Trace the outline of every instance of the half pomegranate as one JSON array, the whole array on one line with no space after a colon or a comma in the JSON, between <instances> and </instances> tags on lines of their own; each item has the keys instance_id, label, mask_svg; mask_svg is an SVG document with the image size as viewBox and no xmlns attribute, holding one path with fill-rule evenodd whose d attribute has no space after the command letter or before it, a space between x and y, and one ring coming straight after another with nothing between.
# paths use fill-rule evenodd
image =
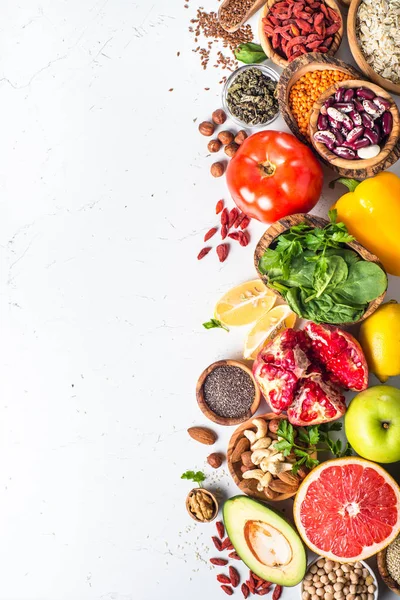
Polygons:
<instances>
[{"instance_id":1,"label":"half pomegranate","mask_svg":"<svg viewBox=\"0 0 400 600\"><path fill-rule=\"evenodd\" d=\"M309 321L304 328L310 339L312 352L319 362L323 364L333 382L338 384L342 387L356 391L362 391L366 389L368 385L368 369L365 357L361 347L357 341L352 335L333 326L317 324Z\"/></svg>"},{"instance_id":2,"label":"half pomegranate","mask_svg":"<svg viewBox=\"0 0 400 600\"><path fill-rule=\"evenodd\" d=\"M294 396L293 402L287 411L289 421L294 425L303 426L307 426L327 422L338 419L343 416L346 410L345 398L335 386L327 380L323 378L322 374L316 372L305 378L300 381Z\"/></svg>"}]
</instances>

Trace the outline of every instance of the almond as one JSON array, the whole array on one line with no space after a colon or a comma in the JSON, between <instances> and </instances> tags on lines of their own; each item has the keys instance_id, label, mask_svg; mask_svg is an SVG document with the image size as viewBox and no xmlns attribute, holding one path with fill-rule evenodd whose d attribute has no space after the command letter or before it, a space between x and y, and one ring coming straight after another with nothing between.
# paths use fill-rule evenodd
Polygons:
<instances>
[{"instance_id":1,"label":"almond","mask_svg":"<svg viewBox=\"0 0 400 600\"><path fill-rule=\"evenodd\" d=\"M257 491L257 484L258 482L254 479L250 480L243 480L239 482L238 486L242 492L246 494L251 496L255 494Z\"/></svg>"},{"instance_id":2,"label":"almond","mask_svg":"<svg viewBox=\"0 0 400 600\"><path fill-rule=\"evenodd\" d=\"M254 466L251 459L252 452L251 451L247 451L243 453L241 457L243 465L248 467L252 467Z\"/></svg>"},{"instance_id":3,"label":"almond","mask_svg":"<svg viewBox=\"0 0 400 600\"><path fill-rule=\"evenodd\" d=\"M300 486L299 485L299 478L295 475L292 473L288 471L284 472L278 473L278 477L282 482L286 483L291 486L296 487Z\"/></svg>"},{"instance_id":4,"label":"almond","mask_svg":"<svg viewBox=\"0 0 400 600\"><path fill-rule=\"evenodd\" d=\"M187 431L192 438L197 441L203 444L207 445L211 445L215 443L217 436L213 431L207 428L203 427L190 427Z\"/></svg>"},{"instance_id":5,"label":"almond","mask_svg":"<svg viewBox=\"0 0 400 600\"><path fill-rule=\"evenodd\" d=\"M273 500L279 495L278 493L274 491L269 488L264 488L264 493L267 498L271 500Z\"/></svg>"},{"instance_id":6,"label":"almond","mask_svg":"<svg viewBox=\"0 0 400 600\"><path fill-rule=\"evenodd\" d=\"M279 428L281 419L273 419L268 422L268 427L270 432L276 433Z\"/></svg>"},{"instance_id":7,"label":"almond","mask_svg":"<svg viewBox=\"0 0 400 600\"><path fill-rule=\"evenodd\" d=\"M270 482L269 487L270 490L283 494L295 493L297 490L297 486L293 486L286 483L285 483L279 479L275 479Z\"/></svg>"},{"instance_id":8,"label":"almond","mask_svg":"<svg viewBox=\"0 0 400 600\"><path fill-rule=\"evenodd\" d=\"M298 469L298 474L301 479L304 479L306 476L310 471L308 468L303 465Z\"/></svg>"},{"instance_id":9,"label":"almond","mask_svg":"<svg viewBox=\"0 0 400 600\"><path fill-rule=\"evenodd\" d=\"M241 472L244 473L250 470L252 470L256 468L255 464L250 467L243 465L240 467Z\"/></svg>"},{"instance_id":10,"label":"almond","mask_svg":"<svg viewBox=\"0 0 400 600\"><path fill-rule=\"evenodd\" d=\"M224 456L220 453L212 453L207 457L207 461L210 466L216 469L220 467L221 466L224 459Z\"/></svg>"},{"instance_id":11,"label":"almond","mask_svg":"<svg viewBox=\"0 0 400 600\"><path fill-rule=\"evenodd\" d=\"M241 437L243 438L240 438L235 447L232 453L231 458L231 462L235 463L241 460L242 454L250 448L250 443L248 439L245 437Z\"/></svg>"}]
</instances>

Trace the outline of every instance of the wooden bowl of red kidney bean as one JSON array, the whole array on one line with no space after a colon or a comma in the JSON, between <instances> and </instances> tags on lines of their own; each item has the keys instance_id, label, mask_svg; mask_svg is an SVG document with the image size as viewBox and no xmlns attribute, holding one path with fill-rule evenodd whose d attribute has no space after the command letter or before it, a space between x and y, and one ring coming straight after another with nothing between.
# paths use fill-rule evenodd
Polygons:
<instances>
[{"instance_id":1,"label":"wooden bowl of red kidney bean","mask_svg":"<svg viewBox=\"0 0 400 600\"><path fill-rule=\"evenodd\" d=\"M343 35L343 20L336 0L268 0L260 13L259 28L259 38L264 51L274 63L284 68L294 59L304 54L316 52L334 55L339 48Z\"/></svg>"},{"instance_id":2,"label":"wooden bowl of red kidney bean","mask_svg":"<svg viewBox=\"0 0 400 600\"><path fill-rule=\"evenodd\" d=\"M399 139L400 129L399 123L400 119L398 108L389 93L379 86L363 80L349 80L337 83L325 91L314 105L310 116L309 131L313 146L322 158L338 168L347 169L364 169L369 177L380 170L379 165L384 168L385 161L392 152Z\"/></svg>"}]
</instances>

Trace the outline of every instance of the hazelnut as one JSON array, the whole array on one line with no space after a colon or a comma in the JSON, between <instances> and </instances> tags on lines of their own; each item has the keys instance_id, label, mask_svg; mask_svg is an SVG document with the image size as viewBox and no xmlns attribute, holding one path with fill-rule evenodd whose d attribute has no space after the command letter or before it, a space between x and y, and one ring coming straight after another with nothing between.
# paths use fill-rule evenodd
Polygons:
<instances>
[{"instance_id":1,"label":"hazelnut","mask_svg":"<svg viewBox=\"0 0 400 600\"><path fill-rule=\"evenodd\" d=\"M226 155L231 158L235 155L239 147L238 143L232 142L226 145L224 150Z\"/></svg>"},{"instance_id":2,"label":"hazelnut","mask_svg":"<svg viewBox=\"0 0 400 600\"><path fill-rule=\"evenodd\" d=\"M208 150L213 153L218 152L220 149L222 145L220 141L217 139L212 139L208 144Z\"/></svg>"},{"instance_id":3,"label":"hazelnut","mask_svg":"<svg viewBox=\"0 0 400 600\"><path fill-rule=\"evenodd\" d=\"M215 126L212 122L205 121L201 123L200 124L198 128L200 133L205 136L212 136L215 130Z\"/></svg>"},{"instance_id":4,"label":"hazelnut","mask_svg":"<svg viewBox=\"0 0 400 600\"><path fill-rule=\"evenodd\" d=\"M229 131L221 131L217 136L221 143L225 145L230 144L234 139L234 135Z\"/></svg>"},{"instance_id":5,"label":"hazelnut","mask_svg":"<svg viewBox=\"0 0 400 600\"><path fill-rule=\"evenodd\" d=\"M214 123L219 125L224 123L225 122L227 117L225 112L221 109L216 109L212 114L212 120Z\"/></svg>"},{"instance_id":6,"label":"hazelnut","mask_svg":"<svg viewBox=\"0 0 400 600\"><path fill-rule=\"evenodd\" d=\"M222 454L218 453L212 453L207 457L207 461L210 466L216 469L220 467L222 464L224 458Z\"/></svg>"},{"instance_id":7,"label":"hazelnut","mask_svg":"<svg viewBox=\"0 0 400 600\"><path fill-rule=\"evenodd\" d=\"M224 174L225 168L225 167L224 163L220 162L216 162L211 165L210 171L212 176L215 177L220 177Z\"/></svg>"},{"instance_id":8,"label":"hazelnut","mask_svg":"<svg viewBox=\"0 0 400 600\"><path fill-rule=\"evenodd\" d=\"M239 145L241 145L243 142L248 136L245 130L240 130L236 135L234 139L235 142Z\"/></svg>"}]
</instances>

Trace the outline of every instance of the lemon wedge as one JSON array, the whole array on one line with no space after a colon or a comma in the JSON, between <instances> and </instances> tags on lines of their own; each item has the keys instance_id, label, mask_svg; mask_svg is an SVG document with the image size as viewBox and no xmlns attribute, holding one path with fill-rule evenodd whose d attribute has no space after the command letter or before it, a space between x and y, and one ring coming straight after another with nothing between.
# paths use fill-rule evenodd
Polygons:
<instances>
[{"instance_id":1,"label":"lemon wedge","mask_svg":"<svg viewBox=\"0 0 400 600\"><path fill-rule=\"evenodd\" d=\"M277 297L260 279L250 281L246 282L229 290L216 304L214 313L216 318L226 325L231 326L240 326L252 323L258 319L273 307L276 301Z\"/></svg>"},{"instance_id":2,"label":"lemon wedge","mask_svg":"<svg viewBox=\"0 0 400 600\"><path fill-rule=\"evenodd\" d=\"M286 305L280 305L273 308L268 312L259 318L246 337L244 348L244 358L254 360L259 352L264 346L269 341L282 331L287 328L293 327L296 321L296 314Z\"/></svg>"}]
</instances>

